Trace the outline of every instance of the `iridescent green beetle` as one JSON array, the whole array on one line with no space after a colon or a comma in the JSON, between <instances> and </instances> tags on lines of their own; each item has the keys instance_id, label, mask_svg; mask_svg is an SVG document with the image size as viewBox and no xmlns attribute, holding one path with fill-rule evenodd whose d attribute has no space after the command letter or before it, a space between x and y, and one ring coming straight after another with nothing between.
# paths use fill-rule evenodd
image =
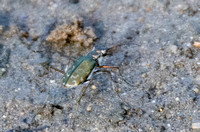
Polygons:
<instances>
[{"instance_id":1,"label":"iridescent green beetle","mask_svg":"<svg viewBox=\"0 0 200 132\"><path fill-rule=\"evenodd\" d=\"M97 59L102 56L106 54L106 50L95 50L95 49L89 53L88 54L84 56L79 58L67 71L64 75L63 80L63 85L67 87L73 87L85 82L90 74L93 70L98 64Z\"/></svg>"},{"instance_id":2,"label":"iridescent green beetle","mask_svg":"<svg viewBox=\"0 0 200 132\"><path fill-rule=\"evenodd\" d=\"M115 46L114 46L110 48L104 49L95 49L95 48L90 52L86 55L81 57L76 61L74 63L66 72L64 72L55 68L51 67L52 68L57 71L58 71L64 74L63 81L63 85L68 88L74 87L87 81L90 75L93 71L96 66L97 66L100 68L112 68L120 70L119 69L119 68L115 66L99 66L98 61L99 58L108 54L111 50L117 48L115 47L120 46L124 44L120 44ZM82 97L86 91L89 85L86 85L88 86L82 88L82 94L78 100L78 106ZM124 82L131 86L134 86L125 80L125 79L121 78ZM120 76L122 76L120 72L119 70ZM121 100L121 97L117 94L120 98ZM111 73L110 75L112 76ZM108 73L110 73L109 71Z\"/></svg>"}]
</instances>

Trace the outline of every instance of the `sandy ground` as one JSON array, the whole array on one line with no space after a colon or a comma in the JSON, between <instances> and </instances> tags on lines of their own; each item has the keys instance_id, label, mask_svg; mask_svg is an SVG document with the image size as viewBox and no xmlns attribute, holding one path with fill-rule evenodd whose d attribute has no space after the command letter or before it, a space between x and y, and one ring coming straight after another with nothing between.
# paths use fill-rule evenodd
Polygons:
<instances>
[{"instance_id":1,"label":"sandy ground","mask_svg":"<svg viewBox=\"0 0 200 132\"><path fill-rule=\"evenodd\" d=\"M0 0L0 115L0 131L5 132L74 132L84 132L88 131L97 132L183 132L200 131L200 108L199 110L200 98L199 92L200 86L200 49L193 46L193 42L198 42L200 33L200 0L88 0L65 0L67 1L56 0L52 1L48 0ZM111 75L106 72L100 72L92 76L92 85L90 85L82 99L78 110L76 112L76 102L81 93L81 89L88 84L85 83L70 89L65 88L62 84L62 74L48 68L51 66L64 70L71 66L76 59L89 52L94 47L99 48L112 47L122 43L123 45L118 47L109 55L104 57L99 61L99 65L103 65L116 66L120 67L122 77L116 69L108 70L113 74ZM88 27L92 28L97 37L95 43L85 46L79 43L75 44L71 41L60 46L46 41L46 39L52 31L65 24L69 25L77 18L83 19L83 31ZM132 85L124 83L123 78Z\"/></svg>"}]
</instances>

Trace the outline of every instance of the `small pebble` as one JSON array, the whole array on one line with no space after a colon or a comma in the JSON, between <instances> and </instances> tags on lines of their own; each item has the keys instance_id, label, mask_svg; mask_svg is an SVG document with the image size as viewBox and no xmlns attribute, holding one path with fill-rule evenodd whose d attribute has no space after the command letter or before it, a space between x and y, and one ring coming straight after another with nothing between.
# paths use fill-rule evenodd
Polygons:
<instances>
[{"instance_id":1,"label":"small pebble","mask_svg":"<svg viewBox=\"0 0 200 132\"><path fill-rule=\"evenodd\" d=\"M200 48L200 42L194 42L193 45L194 47L199 48Z\"/></svg>"},{"instance_id":2,"label":"small pebble","mask_svg":"<svg viewBox=\"0 0 200 132\"><path fill-rule=\"evenodd\" d=\"M146 78L148 76L147 73L145 73L141 75L142 78Z\"/></svg>"},{"instance_id":3,"label":"small pebble","mask_svg":"<svg viewBox=\"0 0 200 132\"><path fill-rule=\"evenodd\" d=\"M54 115L56 116L57 115L61 115L62 114L62 110L58 109L57 109L55 110L54 111Z\"/></svg>"},{"instance_id":4,"label":"small pebble","mask_svg":"<svg viewBox=\"0 0 200 132\"><path fill-rule=\"evenodd\" d=\"M51 85L53 83L54 85L55 81L56 80L50 80Z\"/></svg>"},{"instance_id":5,"label":"small pebble","mask_svg":"<svg viewBox=\"0 0 200 132\"><path fill-rule=\"evenodd\" d=\"M102 97L101 99L100 97L99 102L102 103L103 101Z\"/></svg>"},{"instance_id":6,"label":"small pebble","mask_svg":"<svg viewBox=\"0 0 200 132\"><path fill-rule=\"evenodd\" d=\"M25 115L25 112L21 112L20 115L23 116Z\"/></svg>"},{"instance_id":7,"label":"small pebble","mask_svg":"<svg viewBox=\"0 0 200 132\"><path fill-rule=\"evenodd\" d=\"M181 116L178 116L177 119L180 120L182 119Z\"/></svg>"},{"instance_id":8,"label":"small pebble","mask_svg":"<svg viewBox=\"0 0 200 132\"><path fill-rule=\"evenodd\" d=\"M178 101L180 100L179 97L176 97L175 100Z\"/></svg>"},{"instance_id":9,"label":"small pebble","mask_svg":"<svg viewBox=\"0 0 200 132\"><path fill-rule=\"evenodd\" d=\"M92 85L92 89L95 90L96 90L97 87L94 85Z\"/></svg>"},{"instance_id":10,"label":"small pebble","mask_svg":"<svg viewBox=\"0 0 200 132\"><path fill-rule=\"evenodd\" d=\"M147 63L146 66L151 66L151 64L149 63Z\"/></svg>"},{"instance_id":11,"label":"small pebble","mask_svg":"<svg viewBox=\"0 0 200 132\"><path fill-rule=\"evenodd\" d=\"M166 125L169 127L171 127L171 125L169 124Z\"/></svg>"},{"instance_id":12,"label":"small pebble","mask_svg":"<svg viewBox=\"0 0 200 132\"><path fill-rule=\"evenodd\" d=\"M188 5L181 3L183 4L179 4L175 6L175 10L176 8L181 14L185 14L188 8L189 8Z\"/></svg>"},{"instance_id":13,"label":"small pebble","mask_svg":"<svg viewBox=\"0 0 200 132\"><path fill-rule=\"evenodd\" d=\"M199 89L197 88L195 88L194 91L195 93L199 93Z\"/></svg>"},{"instance_id":14,"label":"small pebble","mask_svg":"<svg viewBox=\"0 0 200 132\"><path fill-rule=\"evenodd\" d=\"M144 17L140 17L138 20L138 22L144 22L145 18Z\"/></svg>"},{"instance_id":15,"label":"small pebble","mask_svg":"<svg viewBox=\"0 0 200 132\"><path fill-rule=\"evenodd\" d=\"M151 9L153 8L150 7L146 8L146 10L147 12L151 12L153 10Z\"/></svg>"},{"instance_id":16,"label":"small pebble","mask_svg":"<svg viewBox=\"0 0 200 132\"><path fill-rule=\"evenodd\" d=\"M6 72L6 68L0 68L0 76L3 76Z\"/></svg>"},{"instance_id":17,"label":"small pebble","mask_svg":"<svg viewBox=\"0 0 200 132\"><path fill-rule=\"evenodd\" d=\"M162 112L163 110L163 108L161 108L160 107L159 112Z\"/></svg>"},{"instance_id":18,"label":"small pebble","mask_svg":"<svg viewBox=\"0 0 200 132\"><path fill-rule=\"evenodd\" d=\"M41 115L39 114L35 116L35 120L40 120L41 119Z\"/></svg>"},{"instance_id":19,"label":"small pebble","mask_svg":"<svg viewBox=\"0 0 200 132\"><path fill-rule=\"evenodd\" d=\"M198 76L195 78L195 84L200 85L200 75L196 75Z\"/></svg>"},{"instance_id":20,"label":"small pebble","mask_svg":"<svg viewBox=\"0 0 200 132\"><path fill-rule=\"evenodd\" d=\"M171 52L172 53L177 53L178 49L176 45L171 45L170 44L169 49Z\"/></svg>"},{"instance_id":21,"label":"small pebble","mask_svg":"<svg viewBox=\"0 0 200 132\"><path fill-rule=\"evenodd\" d=\"M4 72L7 70L5 68L1 68L1 71Z\"/></svg>"},{"instance_id":22,"label":"small pebble","mask_svg":"<svg viewBox=\"0 0 200 132\"><path fill-rule=\"evenodd\" d=\"M187 47L191 47L192 46L191 43L187 43L186 45Z\"/></svg>"},{"instance_id":23,"label":"small pebble","mask_svg":"<svg viewBox=\"0 0 200 132\"><path fill-rule=\"evenodd\" d=\"M69 117L72 118L73 116L72 112L71 114L70 112Z\"/></svg>"},{"instance_id":24,"label":"small pebble","mask_svg":"<svg viewBox=\"0 0 200 132\"><path fill-rule=\"evenodd\" d=\"M88 106L87 109L87 111L91 112L92 111L92 107L90 106Z\"/></svg>"},{"instance_id":25,"label":"small pebble","mask_svg":"<svg viewBox=\"0 0 200 132\"><path fill-rule=\"evenodd\" d=\"M192 123L192 129L200 129L200 122L195 122L197 123Z\"/></svg>"}]
</instances>

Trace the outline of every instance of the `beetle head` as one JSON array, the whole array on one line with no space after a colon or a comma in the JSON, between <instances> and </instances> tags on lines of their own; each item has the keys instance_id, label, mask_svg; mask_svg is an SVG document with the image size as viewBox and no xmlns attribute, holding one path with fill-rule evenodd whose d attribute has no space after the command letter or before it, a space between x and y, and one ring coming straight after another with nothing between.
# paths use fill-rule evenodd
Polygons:
<instances>
[{"instance_id":1,"label":"beetle head","mask_svg":"<svg viewBox=\"0 0 200 132\"><path fill-rule=\"evenodd\" d=\"M93 50L89 53L87 54L90 56L95 60L96 60L102 56L106 55L106 51L108 50L104 49L99 49L93 48Z\"/></svg>"},{"instance_id":2,"label":"beetle head","mask_svg":"<svg viewBox=\"0 0 200 132\"><path fill-rule=\"evenodd\" d=\"M102 56L106 55L106 50L100 49L102 50L95 50L92 55L93 59L95 59L95 60L101 57Z\"/></svg>"},{"instance_id":3,"label":"beetle head","mask_svg":"<svg viewBox=\"0 0 200 132\"><path fill-rule=\"evenodd\" d=\"M91 55L94 60L96 60L101 57L104 56L108 55L112 55L114 51L115 53L117 49L117 48L126 44L119 44L114 46L113 46L109 48L95 48L94 46L93 50L87 55Z\"/></svg>"}]
</instances>

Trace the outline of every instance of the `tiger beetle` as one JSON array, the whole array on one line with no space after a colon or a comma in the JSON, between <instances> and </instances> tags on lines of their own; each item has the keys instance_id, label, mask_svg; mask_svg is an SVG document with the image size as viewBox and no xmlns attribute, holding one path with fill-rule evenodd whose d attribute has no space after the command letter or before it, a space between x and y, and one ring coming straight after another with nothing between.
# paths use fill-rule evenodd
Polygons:
<instances>
[{"instance_id":1,"label":"tiger beetle","mask_svg":"<svg viewBox=\"0 0 200 132\"><path fill-rule=\"evenodd\" d=\"M73 64L66 72L60 70L53 67L51 67L51 68L64 74L63 79L63 85L67 88L69 88L77 86L87 81L89 81L89 84L85 87L82 88L82 94L78 100L77 102L77 106L79 105L82 97L85 93L88 87L91 82L91 75L94 73L101 72L101 70L97 71L94 72L95 67L108 69L106 68L114 69L118 69L119 72L121 77L122 77L121 73L120 72L119 67L115 66L109 66L105 65L103 66L99 66L98 59L101 57L108 55L110 51L118 46L124 45L125 44L120 44L109 48L99 49L93 48L93 50L86 55L81 57L76 61ZM126 83L131 86L133 86L133 85L122 78L122 80ZM110 74L112 80L112 76L110 72L110 71L103 71ZM118 94L118 93L116 94L120 97Z\"/></svg>"}]
</instances>

